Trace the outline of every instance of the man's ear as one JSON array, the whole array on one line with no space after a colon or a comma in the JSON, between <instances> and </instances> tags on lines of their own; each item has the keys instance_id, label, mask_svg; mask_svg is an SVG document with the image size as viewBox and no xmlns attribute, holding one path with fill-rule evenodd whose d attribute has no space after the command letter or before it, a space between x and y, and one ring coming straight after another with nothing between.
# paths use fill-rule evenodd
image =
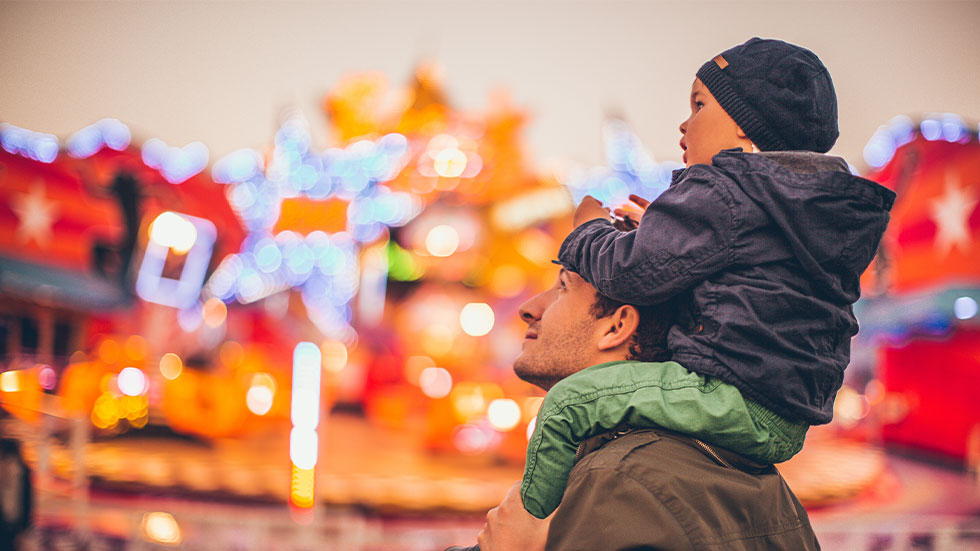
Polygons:
<instances>
[{"instance_id":1,"label":"man's ear","mask_svg":"<svg viewBox=\"0 0 980 551\"><path fill-rule=\"evenodd\" d=\"M602 334L597 343L597 348L601 351L609 351L628 344L637 330L639 322L639 312L633 305L623 305L601 322Z\"/></svg>"}]
</instances>

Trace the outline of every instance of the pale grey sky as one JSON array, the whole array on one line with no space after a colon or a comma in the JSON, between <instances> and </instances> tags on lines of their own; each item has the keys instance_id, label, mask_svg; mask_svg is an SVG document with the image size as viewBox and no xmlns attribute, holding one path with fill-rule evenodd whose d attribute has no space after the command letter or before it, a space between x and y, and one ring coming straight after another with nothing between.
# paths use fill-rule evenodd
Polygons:
<instances>
[{"instance_id":1,"label":"pale grey sky","mask_svg":"<svg viewBox=\"0 0 980 551\"><path fill-rule=\"evenodd\" d=\"M369 70L383 71L395 84L406 82L418 60L431 57L444 64L447 90L455 106L469 110L485 108L490 90L503 85L531 115L526 135L532 159L542 164L557 159L599 164L602 159L600 124L606 112L623 114L657 160L680 160L678 124L687 116L687 95L697 67L717 53L752 36L780 38L806 46L819 54L832 73L840 100L841 137L833 152L862 168L861 150L876 128L895 115L951 111L976 124L980 106L980 2L841 2L827 1L621 2L604 0L495 2L463 0L430 2L365 0L360 2L0 2L0 121L65 137L102 117L116 117L132 127L137 144L154 137L176 146L200 140L210 148L212 161L238 148L269 146L284 107L301 108L323 135L326 121L319 107L324 93L347 72Z\"/></svg>"}]
</instances>

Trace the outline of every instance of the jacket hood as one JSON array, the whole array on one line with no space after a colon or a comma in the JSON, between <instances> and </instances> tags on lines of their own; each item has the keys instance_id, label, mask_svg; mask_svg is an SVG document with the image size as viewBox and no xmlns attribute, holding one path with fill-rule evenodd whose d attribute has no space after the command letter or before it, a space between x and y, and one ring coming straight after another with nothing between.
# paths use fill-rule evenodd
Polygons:
<instances>
[{"instance_id":1,"label":"jacket hood","mask_svg":"<svg viewBox=\"0 0 980 551\"><path fill-rule=\"evenodd\" d=\"M744 153L740 150L726 150L713 157L712 168L719 170L739 187L747 197L766 213L785 240L789 252L809 275L815 286L814 291L831 300L852 303L859 298L859 276L871 262L889 219L888 214L895 200L895 193L875 182L852 174L846 162L839 157L805 151Z\"/></svg>"}]
</instances>

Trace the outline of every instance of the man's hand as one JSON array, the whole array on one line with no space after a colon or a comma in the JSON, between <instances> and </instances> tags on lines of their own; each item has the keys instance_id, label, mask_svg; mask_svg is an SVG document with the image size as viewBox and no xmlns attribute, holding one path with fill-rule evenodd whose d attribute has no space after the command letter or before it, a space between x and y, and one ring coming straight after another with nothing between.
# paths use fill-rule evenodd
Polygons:
<instances>
[{"instance_id":1,"label":"man's hand","mask_svg":"<svg viewBox=\"0 0 980 551\"><path fill-rule=\"evenodd\" d=\"M553 514L545 519L538 519L525 510L520 495L520 482L516 482L510 489L501 504L487 512L486 522L478 537L480 551L544 551L549 527Z\"/></svg>"},{"instance_id":2,"label":"man's hand","mask_svg":"<svg viewBox=\"0 0 980 551\"><path fill-rule=\"evenodd\" d=\"M586 195L574 212L573 221L574 226L577 227L591 220L598 219L609 219L610 215L609 211L603 207L601 203L592 196Z\"/></svg>"}]
</instances>

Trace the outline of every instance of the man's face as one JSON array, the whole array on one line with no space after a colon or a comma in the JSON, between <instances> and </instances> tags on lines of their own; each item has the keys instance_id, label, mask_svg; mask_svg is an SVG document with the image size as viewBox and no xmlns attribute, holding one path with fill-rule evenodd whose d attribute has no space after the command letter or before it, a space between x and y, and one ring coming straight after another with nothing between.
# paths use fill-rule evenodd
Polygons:
<instances>
[{"instance_id":1,"label":"man's face","mask_svg":"<svg viewBox=\"0 0 980 551\"><path fill-rule=\"evenodd\" d=\"M595 289L577 274L562 269L554 286L523 303L519 310L521 318L529 325L521 352L514 364L514 371L519 378L546 390L565 377L593 364L596 351L598 321L590 310L595 300Z\"/></svg>"},{"instance_id":2,"label":"man's face","mask_svg":"<svg viewBox=\"0 0 980 551\"><path fill-rule=\"evenodd\" d=\"M690 99L691 105L691 116L679 126L682 136L679 144L684 151L683 161L688 167L694 164L710 164L713 156L725 149L740 147L751 147L747 140L738 136L738 126L700 80L696 78L692 86Z\"/></svg>"}]
</instances>

